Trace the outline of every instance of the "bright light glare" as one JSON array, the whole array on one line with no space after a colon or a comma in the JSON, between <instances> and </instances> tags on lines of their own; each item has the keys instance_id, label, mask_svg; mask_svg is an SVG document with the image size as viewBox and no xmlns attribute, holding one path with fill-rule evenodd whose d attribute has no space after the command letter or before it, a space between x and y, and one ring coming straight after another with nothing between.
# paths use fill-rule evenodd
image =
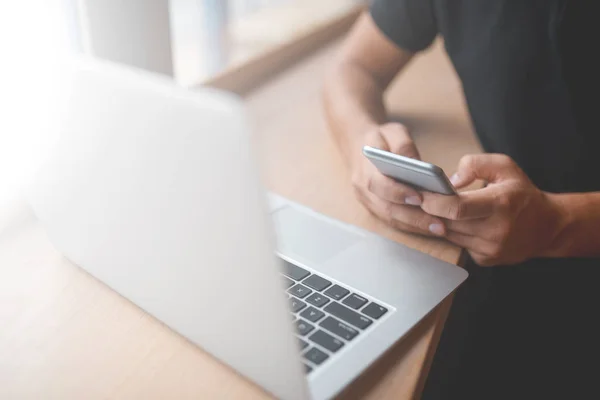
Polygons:
<instances>
[{"instance_id":1,"label":"bright light glare","mask_svg":"<svg viewBox=\"0 0 600 400\"><path fill-rule=\"evenodd\" d=\"M56 95L61 89L58 83L62 64L70 53L70 45L64 0L50 0L24 1L4 1L0 6L0 185L0 200L26 185L55 134L52 129L57 117L56 102Z\"/></svg>"}]
</instances>

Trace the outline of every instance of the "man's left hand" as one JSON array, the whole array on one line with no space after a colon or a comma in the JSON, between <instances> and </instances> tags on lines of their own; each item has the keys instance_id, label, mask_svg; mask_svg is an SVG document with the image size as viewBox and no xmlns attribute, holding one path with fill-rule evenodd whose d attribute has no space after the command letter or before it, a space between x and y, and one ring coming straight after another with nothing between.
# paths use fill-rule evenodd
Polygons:
<instances>
[{"instance_id":1,"label":"man's left hand","mask_svg":"<svg viewBox=\"0 0 600 400\"><path fill-rule=\"evenodd\" d=\"M561 229L563 218L563 212L560 206L551 195L538 189L510 157L498 154L465 155L461 160L457 172L452 178L452 182L458 189L467 186L478 178L489 182L485 188L465 191L455 196L447 196L430 193L423 193L423 201L421 207L425 212L446 219L446 238L457 245L466 248L475 261L484 266L514 264L530 258L541 256L549 250Z\"/></svg>"}]
</instances>

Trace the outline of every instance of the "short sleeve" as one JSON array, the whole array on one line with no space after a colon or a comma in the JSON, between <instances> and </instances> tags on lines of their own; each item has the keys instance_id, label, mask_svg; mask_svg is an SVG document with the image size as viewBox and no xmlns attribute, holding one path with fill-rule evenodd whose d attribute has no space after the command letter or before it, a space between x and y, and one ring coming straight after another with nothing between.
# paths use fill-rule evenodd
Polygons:
<instances>
[{"instance_id":1,"label":"short sleeve","mask_svg":"<svg viewBox=\"0 0 600 400\"><path fill-rule=\"evenodd\" d=\"M432 43L438 32L433 5L433 0L373 0L370 7L370 13L375 23L384 34L400 48L413 52L417 52L425 49Z\"/></svg>"}]
</instances>

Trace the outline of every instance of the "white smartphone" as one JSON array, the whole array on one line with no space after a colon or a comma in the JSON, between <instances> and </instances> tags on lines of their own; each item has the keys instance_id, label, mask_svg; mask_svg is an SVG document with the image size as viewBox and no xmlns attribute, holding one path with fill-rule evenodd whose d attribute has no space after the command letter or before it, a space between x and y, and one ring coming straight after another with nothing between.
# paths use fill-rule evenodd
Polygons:
<instances>
[{"instance_id":1,"label":"white smartphone","mask_svg":"<svg viewBox=\"0 0 600 400\"><path fill-rule=\"evenodd\" d=\"M436 165L402 156L386 151L368 146L363 146L363 153L377 168L382 174L402 183L412 187L420 191L427 191L447 195L455 195L457 192L442 169Z\"/></svg>"}]
</instances>

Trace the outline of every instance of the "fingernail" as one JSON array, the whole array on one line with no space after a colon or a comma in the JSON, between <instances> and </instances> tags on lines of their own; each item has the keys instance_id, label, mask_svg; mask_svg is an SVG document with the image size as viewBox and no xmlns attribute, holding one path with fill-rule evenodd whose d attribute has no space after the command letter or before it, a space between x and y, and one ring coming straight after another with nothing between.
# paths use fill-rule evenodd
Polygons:
<instances>
[{"instance_id":1,"label":"fingernail","mask_svg":"<svg viewBox=\"0 0 600 400\"><path fill-rule=\"evenodd\" d=\"M456 173L451 176L450 181L453 185L456 185L459 181L460 183L460 178L458 174L457 175Z\"/></svg>"},{"instance_id":2,"label":"fingernail","mask_svg":"<svg viewBox=\"0 0 600 400\"><path fill-rule=\"evenodd\" d=\"M410 196L406 198L405 199L405 203L409 205L419 206L422 202L420 198L417 196Z\"/></svg>"},{"instance_id":3,"label":"fingernail","mask_svg":"<svg viewBox=\"0 0 600 400\"><path fill-rule=\"evenodd\" d=\"M444 235L444 227L442 224L438 223L436 223L429 225L429 228L430 232L436 235L440 236Z\"/></svg>"}]
</instances>

